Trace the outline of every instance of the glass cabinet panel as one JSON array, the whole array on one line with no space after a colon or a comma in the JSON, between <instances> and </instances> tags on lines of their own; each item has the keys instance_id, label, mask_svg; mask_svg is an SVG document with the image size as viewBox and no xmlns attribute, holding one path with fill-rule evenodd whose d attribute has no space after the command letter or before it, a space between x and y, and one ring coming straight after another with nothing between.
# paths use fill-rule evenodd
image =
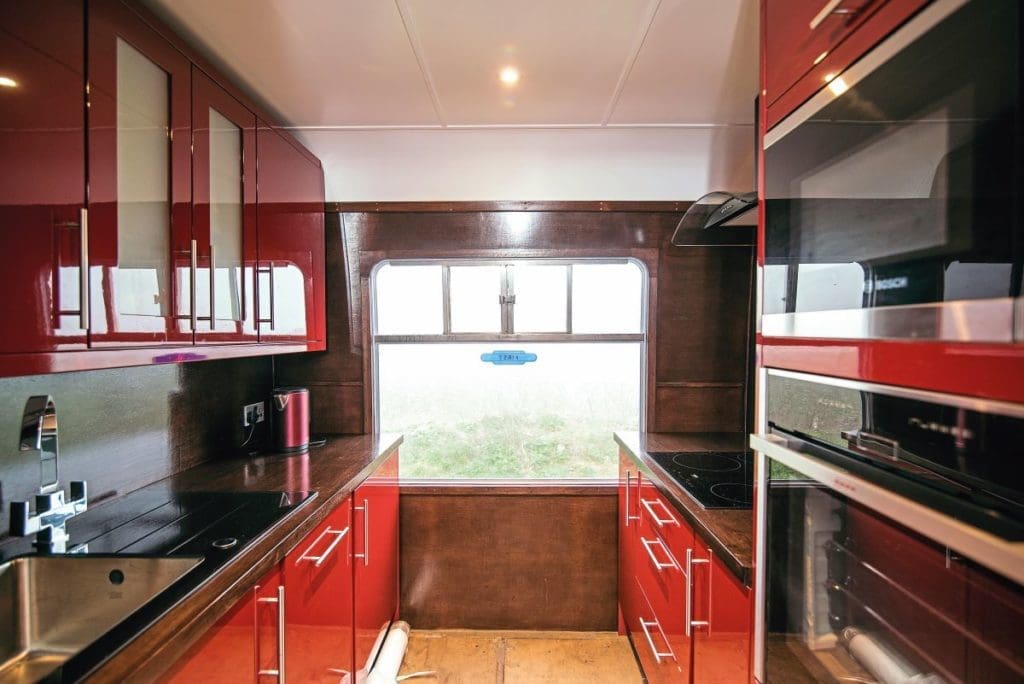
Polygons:
<instances>
[{"instance_id":1,"label":"glass cabinet panel","mask_svg":"<svg viewBox=\"0 0 1024 684\"><path fill-rule=\"evenodd\" d=\"M117 313L146 316L166 316L169 312L170 205L169 75L156 64L123 40L117 38L117 197L117 265L114 271Z\"/></svg>"},{"instance_id":2,"label":"glass cabinet panel","mask_svg":"<svg viewBox=\"0 0 1024 684\"><path fill-rule=\"evenodd\" d=\"M241 320L242 225L243 221L242 176L242 140L241 129L211 107L209 111L210 121L210 153L209 157L211 262L214 270L213 280L214 292L212 299L215 306L214 318L235 321Z\"/></svg>"}]
</instances>

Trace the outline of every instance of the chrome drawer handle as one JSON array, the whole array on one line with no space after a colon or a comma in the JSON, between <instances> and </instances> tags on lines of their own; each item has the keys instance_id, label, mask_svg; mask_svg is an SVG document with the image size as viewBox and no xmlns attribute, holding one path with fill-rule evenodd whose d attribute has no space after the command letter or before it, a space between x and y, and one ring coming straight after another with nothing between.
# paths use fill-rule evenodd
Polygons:
<instances>
[{"instance_id":1,"label":"chrome drawer handle","mask_svg":"<svg viewBox=\"0 0 1024 684\"><path fill-rule=\"evenodd\" d=\"M684 616L685 634L688 637L692 636L693 627L709 627L709 621L695 621L692 619L693 615L693 566L699 564L706 564L710 563L710 559L698 558L693 558L693 548L688 548L686 552L686 571L685 612Z\"/></svg>"},{"instance_id":2,"label":"chrome drawer handle","mask_svg":"<svg viewBox=\"0 0 1024 684\"><path fill-rule=\"evenodd\" d=\"M369 560L370 533L369 518L369 503L368 499L363 499L363 506L356 506L353 510L363 512L364 516L363 526L364 532L364 548L363 553L357 553L353 554L355 558L361 558L364 562L364 566L369 566Z\"/></svg>"},{"instance_id":3,"label":"chrome drawer handle","mask_svg":"<svg viewBox=\"0 0 1024 684\"><path fill-rule=\"evenodd\" d=\"M679 522L669 512L666 505L659 500L649 500L641 499L641 503L647 511L652 520L660 527L667 525L674 525L679 526ZM663 508L668 516L666 519L659 518L653 509L653 504L657 504Z\"/></svg>"},{"instance_id":4,"label":"chrome drawer handle","mask_svg":"<svg viewBox=\"0 0 1024 684\"><path fill-rule=\"evenodd\" d=\"M257 599L257 603L277 604L278 654L278 661L276 669L257 670L257 676L276 676L279 682L285 681L285 587L281 584L277 589L277 597L266 597ZM258 635L256 653L258 658Z\"/></svg>"},{"instance_id":5,"label":"chrome drawer handle","mask_svg":"<svg viewBox=\"0 0 1024 684\"><path fill-rule=\"evenodd\" d=\"M640 617L639 623L647 641L652 654L654 656L656 663L661 664L663 658L671 658L676 661L675 654L668 645L668 641L664 634L659 622L656 620L646 621ZM659 652L655 646L649 629L652 625L657 628L662 638L669 650L666 652Z\"/></svg>"},{"instance_id":6,"label":"chrome drawer handle","mask_svg":"<svg viewBox=\"0 0 1024 684\"><path fill-rule=\"evenodd\" d=\"M315 539L296 561L296 565L302 561L313 562L315 567L320 567L333 552L342 540L348 533L351 528L347 527L343 530L335 530L328 527ZM310 555L310 551L319 544L324 537L331 534L335 535L334 540L327 547L321 555L315 556Z\"/></svg>"},{"instance_id":7,"label":"chrome drawer handle","mask_svg":"<svg viewBox=\"0 0 1024 684\"><path fill-rule=\"evenodd\" d=\"M831 15L851 15L856 14L859 10L851 9L842 9L840 6L844 0L829 0L814 17L809 23L809 29L814 30Z\"/></svg>"},{"instance_id":8,"label":"chrome drawer handle","mask_svg":"<svg viewBox=\"0 0 1024 684\"><path fill-rule=\"evenodd\" d=\"M630 496L631 476L631 472L627 470L626 473L625 496L624 525L629 528L630 520L640 520L640 515L630 515Z\"/></svg>"},{"instance_id":9,"label":"chrome drawer handle","mask_svg":"<svg viewBox=\"0 0 1024 684\"><path fill-rule=\"evenodd\" d=\"M654 567L659 572L666 568L674 568L678 569L678 566L665 544L659 539L649 540L645 538L641 537L641 542ZM669 562L665 563L658 561L651 547L656 545L660 546L669 558Z\"/></svg>"}]
</instances>

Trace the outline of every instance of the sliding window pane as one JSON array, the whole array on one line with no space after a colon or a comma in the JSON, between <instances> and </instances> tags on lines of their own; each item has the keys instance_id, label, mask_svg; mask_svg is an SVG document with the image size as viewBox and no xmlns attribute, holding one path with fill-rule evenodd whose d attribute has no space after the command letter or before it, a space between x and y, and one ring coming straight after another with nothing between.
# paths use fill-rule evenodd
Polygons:
<instances>
[{"instance_id":1,"label":"sliding window pane","mask_svg":"<svg viewBox=\"0 0 1024 684\"><path fill-rule=\"evenodd\" d=\"M438 265L406 265L386 264L377 271L375 278L376 334L385 335L438 334L443 333L442 268Z\"/></svg>"},{"instance_id":2,"label":"sliding window pane","mask_svg":"<svg viewBox=\"0 0 1024 684\"><path fill-rule=\"evenodd\" d=\"M451 332L460 333L500 332L502 328L500 299L503 266L451 266L450 270Z\"/></svg>"},{"instance_id":3,"label":"sliding window pane","mask_svg":"<svg viewBox=\"0 0 1024 684\"><path fill-rule=\"evenodd\" d=\"M516 299L514 310L514 332L521 333L567 332L568 292L567 279L569 266L559 265L515 265L513 272L513 280Z\"/></svg>"},{"instance_id":4,"label":"sliding window pane","mask_svg":"<svg viewBox=\"0 0 1024 684\"><path fill-rule=\"evenodd\" d=\"M573 318L573 333L642 333L643 289L643 274L639 266L634 263L618 264L577 264L573 266L572 310Z\"/></svg>"}]
</instances>

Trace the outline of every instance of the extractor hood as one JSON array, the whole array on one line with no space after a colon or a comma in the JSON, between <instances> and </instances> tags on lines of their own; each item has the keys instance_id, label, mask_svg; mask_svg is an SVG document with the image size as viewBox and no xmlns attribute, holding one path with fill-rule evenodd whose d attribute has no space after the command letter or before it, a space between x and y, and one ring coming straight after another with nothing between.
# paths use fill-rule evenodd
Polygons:
<instances>
[{"instance_id":1,"label":"extractor hood","mask_svg":"<svg viewBox=\"0 0 1024 684\"><path fill-rule=\"evenodd\" d=\"M672 238L672 244L679 246L710 242L718 243L723 240L706 240L711 235L701 236L700 231L711 230L726 233L735 227L745 228L742 241L748 243L753 234L752 227L757 225L757 212L752 210L757 206L757 192L738 194L727 192L712 192L701 197L686 212L678 224ZM732 243L734 238L740 239L740 235L730 235L723 242Z\"/></svg>"}]
</instances>

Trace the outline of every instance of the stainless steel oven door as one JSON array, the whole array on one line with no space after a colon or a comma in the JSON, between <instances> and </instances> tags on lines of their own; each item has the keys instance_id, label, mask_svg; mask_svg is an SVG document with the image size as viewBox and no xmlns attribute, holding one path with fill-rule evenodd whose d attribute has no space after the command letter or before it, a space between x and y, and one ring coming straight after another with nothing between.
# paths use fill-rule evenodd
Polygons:
<instances>
[{"instance_id":1,"label":"stainless steel oven door","mask_svg":"<svg viewBox=\"0 0 1024 684\"><path fill-rule=\"evenodd\" d=\"M1023 306L1014 300L1021 295L1024 259L1024 118L1021 103L1021 4L1001 0L935 0L846 71L835 75L821 91L765 135L765 265L762 274L763 289L761 332L767 336L1013 342L1016 316L1024 315ZM1024 322L1016 320L1017 338L1024 337Z\"/></svg>"},{"instance_id":2,"label":"stainless steel oven door","mask_svg":"<svg viewBox=\"0 0 1024 684\"><path fill-rule=\"evenodd\" d=\"M1024 677L1024 645L1018 637L1024 622L1024 544L1004 541L852 475L841 468L797 450L785 438L752 435L751 444L758 454L755 676L761 682L836 681L929 683L971 681L1021 681Z\"/></svg>"}]
</instances>

